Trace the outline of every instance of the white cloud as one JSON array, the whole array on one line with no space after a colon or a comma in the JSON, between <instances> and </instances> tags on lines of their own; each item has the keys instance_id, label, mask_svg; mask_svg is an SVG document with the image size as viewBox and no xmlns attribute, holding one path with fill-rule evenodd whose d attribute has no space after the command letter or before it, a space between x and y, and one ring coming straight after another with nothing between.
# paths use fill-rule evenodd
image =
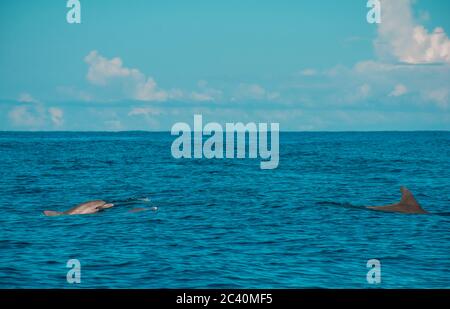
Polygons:
<instances>
[{"instance_id":1,"label":"white cloud","mask_svg":"<svg viewBox=\"0 0 450 309\"><path fill-rule=\"evenodd\" d=\"M22 106L17 106L11 109L8 115L13 124L17 126L23 127L27 127L36 128L40 126L44 123L44 118L45 116L41 108L30 106L20 105Z\"/></svg>"},{"instance_id":2,"label":"white cloud","mask_svg":"<svg viewBox=\"0 0 450 309\"><path fill-rule=\"evenodd\" d=\"M219 100L223 97L223 93L221 90L210 87L207 81L203 80L199 80L201 81L198 81L198 86L200 90L201 93L206 95L213 99L215 101Z\"/></svg>"},{"instance_id":3,"label":"white cloud","mask_svg":"<svg viewBox=\"0 0 450 309\"><path fill-rule=\"evenodd\" d=\"M317 74L317 71L313 69L309 68L307 69L303 69L305 70L300 71L300 75L307 76L313 76Z\"/></svg>"},{"instance_id":4,"label":"white cloud","mask_svg":"<svg viewBox=\"0 0 450 309\"><path fill-rule=\"evenodd\" d=\"M389 0L382 0L381 4L382 16L382 21L378 26L378 36L375 42L375 45L380 56L385 57L393 57L397 61L413 64L440 63L450 63L450 40L441 27L435 28L431 33L421 25L418 25L414 19L412 11L412 0L399 0L395 1Z\"/></svg>"},{"instance_id":5,"label":"white cloud","mask_svg":"<svg viewBox=\"0 0 450 309\"><path fill-rule=\"evenodd\" d=\"M393 96L396 97L401 96L407 93L407 87L402 84L397 84L394 88L390 93L389 96Z\"/></svg>"},{"instance_id":6,"label":"white cloud","mask_svg":"<svg viewBox=\"0 0 450 309\"><path fill-rule=\"evenodd\" d=\"M121 89L125 98L144 101L165 101L170 99L175 100L186 99L196 101L214 101L218 99L222 96L222 91L208 87L206 80L198 82L199 91L188 92L186 93L178 89L173 89L169 91L160 89L153 78L144 74L137 69L133 68L128 68L124 66L122 60L118 57L107 59L94 50L89 53L85 58L85 62L89 65L87 76L87 80L94 85L106 87L109 86L117 88L117 84Z\"/></svg>"},{"instance_id":7,"label":"white cloud","mask_svg":"<svg viewBox=\"0 0 450 309\"><path fill-rule=\"evenodd\" d=\"M98 52L94 50L89 53L85 58L85 62L89 64L90 66L88 70L87 79L94 84L101 85L106 85L110 79L122 77L129 77L133 76L137 77L141 74L138 70L134 69L130 69L123 67L122 60L117 57L110 60L98 54Z\"/></svg>"},{"instance_id":8,"label":"white cloud","mask_svg":"<svg viewBox=\"0 0 450 309\"><path fill-rule=\"evenodd\" d=\"M192 92L191 95L192 100L195 101L201 102L208 101L214 101L214 98L211 96L205 93Z\"/></svg>"},{"instance_id":9,"label":"white cloud","mask_svg":"<svg viewBox=\"0 0 450 309\"><path fill-rule=\"evenodd\" d=\"M447 88L438 88L440 89L435 89L428 91L424 92L423 95L425 98L434 102L441 108L443 109L447 109L450 105L449 101L449 89Z\"/></svg>"},{"instance_id":10,"label":"white cloud","mask_svg":"<svg viewBox=\"0 0 450 309\"><path fill-rule=\"evenodd\" d=\"M145 82L141 82L146 79L144 78L143 77L142 81L138 81L136 84L136 90L135 88L134 98L138 100L149 101L164 101L168 99L169 95L166 91L158 90L157 87L156 82L152 79L154 78L149 77Z\"/></svg>"},{"instance_id":11,"label":"white cloud","mask_svg":"<svg viewBox=\"0 0 450 309\"><path fill-rule=\"evenodd\" d=\"M239 89L241 96L246 97L253 99L262 99L265 97L266 93L265 89L259 85L255 84L240 84Z\"/></svg>"},{"instance_id":12,"label":"white cloud","mask_svg":"<svg viewBox=\"0 0 450 309\"><path fill-rule=\"evenodd\" d=\"M343 96L332 101L334 101L339 102L344 104L359 102L366 99L370 96L372 92L372 88L369 84L365 83L352 88L350 88L345 90L347 93Z\"/></svg>"},{"instance_id":13,"label":"white cloud","mask_svg":"<svg viewBox=\"0 0 450 309\"><path fill-rule=\"evenodd\" d=\"M149 129L150 128L156 128L160 127L159 121L157 116L161 116L163 113L161 109L146 107L133 107L128 114L128 116L135 117L142 117Z\"/></svg>"},{"instance_id":14,"label":"white cloud","mask_svg":"<svg viewBox=\"0 0 450 309\"><path fill-rule=\"evenodd\" d=\"M41 129L46 128L50 119L52 125L59 127L64 123L63 115L64 116L63 110L57 107L51 107L46 109L43 103L36 99L31 95L27 93L20 93L18 101L22 104L11 108L8 114L9 119L14 126L32 129Z\"/></svg>"},{"instance_id":15,"label":"white cloud","mask_svg":"<svg viewBox=\"0 0 450 309\"><path fill-rule=\"evenodd\" d=\"M68 86L60 86L56 88L56 89L59 94L62 95L62 98L65 99L69 98L88 102L93 100L93 98L91 94L83 90L80 90L74 87Z\"/></svg>"},{"instance_id":16,"label":"white cloud","mask_svg":"<svg viewBox=\"0 0 450 309\"><path fill-rule=\"evenodd\" d=\"M236 92L235 95L235 99L240 100L274 100L278 98L279 97L279 93L275 92L270 92L265 89L261 86L257 84L251 84L241 83L238 87Z\"/></svg>"},{"instance_id":17,"label":"white cloud","mask_svg":"<svg viewBox=\"0 0 450 309\"><path fill-rule=\"evenodd\" d=\"M104 122L104 126L105 125L107 130L118 131L122 130L123 128L123 126L120 120L114 119L112 120L108 120Z\"/></svg>"},{"instance_id":18,"label":"white cloud","mask_svg":"<svg viewBox=\"0 0 450 309\"><path fill-rule=\"evenodd\" d=\"M135 107L137 108L132 108L130 112L129 111L128 116L136 116L143 115L147 116L154 115L160 115L161 113L162 112L158 109L156 109L148 107Z\"/></svg>"},{"instance_id":19,"label":"white cloud","mask_svg":"<svg viewBox=\"0 0 450 309\"><path fill-rule=\"evenodd\" d=\"M223 95L222 91L212 88L208 85L208 82L204 80L200 80L197 84L199 89L198 91L193 91L188 98L194 101L202 102L213 101L217 101L221 99Z\"/></svg>"},{"instance_id":20,"label":"white cloud","mask_svg":"<svg viewBox=\"0 0 450 309\"><path fill-rule=\"evenodd\" d=\"M46 115L45 114L45 109L43 108L41 103L37 100L29 93L21 93L19 96L18 101L26 104L13 107L9 112L8 116L13 125L21 127L27 127L36 129L44 124Z\"/></svg>"},{"instance_id":21,"label":"white cloud","mask_svg":"<svg viewBox=\"0 0 450 309\"><path fill-rule=\"evenodd\" d=\"M110 59L104 57L94 50L89 53L85 58L85 61L89 66L87 78L93 85L106 86L115 80L124 90L126 97L133 99L145 101L164 101L171 97L169 93L163 90L158 89L157 85L152 77L147 77L137 69L124 67L121 59L117 57Z\"/></svg>"},{"instance_id":22,"label":"white cloud","mask_svg":"<svg viewBox=\"0 0 450 309\"><path fill-rule=\"evenodd\" d=\"M166 90L160 89L153 78L144 74L137 69L124 66L122 59L118 57L109 59L101 55L94 49L84 59L89 66L86 78L91 84L107 88L106 96L110 99L131 99L145 101L153 101L184 100L198 102L207 102L218 101L224 99L223 91L209 86L207 81L201 80L198 83L198 89L191 91L184 91L177 89ZM242 83L237 88L235 95L231 100L274 100L279 97L279 93L275 92L270 92L259 85L255 84L246 84ZM306 74L314 74L311 70ZM120 93L116 94L119 88Z\"/></svg>"},{"instance_id":23,"label":"white cloud","mask_svg":"<svg viewBox=\"0 0 450 309\"><path fill-rule=\"evenodd\" d=\"M44 128L49 119L54 126L59 127L63 125L64 121L64 114L62 109L56 107L52 107L47 110L39 103L28 105L21 105L13 107L8 114L10 121L16 126L21 127L25 127L35 129Z\"/></svg>"},{"instance_id":24,"label":"white cloud","mask_svg":"<svg viewBox=\"0 0 450 309\"><path fill-rule=\"evenodd\" d=\"M365 98L366 97L369 95L371 89L370 85L366 84L364 84L360 86L358 90L359 90L359 94L360 96Z\"/></svg>"},{"instance_id":25,"label":"white cloud","mask_svg":"<svg viewBox=\"0 0 450 309\"><path fill-rule=\"evenodd\" d=\"M50 118L53 124L58 127L62 125L64 121L63 117L64 115L63 110L59 108L53 107L52 107L48 109L49 115L50 113Z\"/></svg>"},{"instance_id":26,"label":"white cloud","mask_svg":"<svg viewBox=\"0 0 450 309\"><path fill-rule=\"evenodd\" d=\"M274 100L278 99L280 96L281 95L277 92L269 92L267 95L267 100L271 101Z\"/></svg>"},{"instance_id":27,"label":"white cloud","mask_svg":"<svg viewBox=\"0 0 450 309\"><path fill-rule=\"evenodd\" d=\"M418 110L446 110L450 105L447 93L450 93L450 65L446 64L436 65L415 65L396 62L386 62L371 60L357 62L353 67L337 65L326 70L320 71L320 79L308 79L300 77L296 73L294 82L286 83L278 89L283 89L283 103L310 108L320 107L339 108L356 108L361 109L368 108L376 110L390 110L408 108L414 108Z\"/></svg>"},{"instance_id":28,"label":"white cloud","mask_svg":"<svg viewBox=\"0 0 450 309\"><path fill-rule=\"evenodd\" d=\"M21 93L18 100L19 102L28 103L36 103L39 102L28 93Z\"/></svg>"}]
</instances>

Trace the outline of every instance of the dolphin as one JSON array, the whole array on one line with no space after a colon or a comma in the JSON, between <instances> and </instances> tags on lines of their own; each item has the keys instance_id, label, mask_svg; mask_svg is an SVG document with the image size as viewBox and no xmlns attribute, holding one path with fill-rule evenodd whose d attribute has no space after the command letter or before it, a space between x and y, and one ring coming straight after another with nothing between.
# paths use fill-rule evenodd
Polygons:
<instances>
[{"instance_id":1,"label":"dolphin","mask_svg":"<svg viewBox=\"0 0 450 309\"><path fill-rule=\"evenodd\" d=\"M422 208L416 200L411 192L407 188L402 186L399 191L402 193L401 199L398 203L382 206L371 206L365 207L368 209L380 211L391 212L403 213L408 214L428 214L428 212Z\"/></svg>"},{"instance_id":2,"label":"dolphin","mask_svg":"<svg viewBox=\"0 0 450 309\"><path fill-rule=\"evenodd\" d=\"M154 206L150 208L134 208L128 211L131 213L134 213L146 211L157 211L158 209L158 207Z\"/></svg>"},{"instance_id":3,"label":"dolphin","mask_svg":"<svg viewBox=\"0 0 450 309\"><path fill-rule=\"evenodd\" d=\"M44 215L49 216L71 215L84 214L91 214L96 213L104 209L110 208L114 206L114 204L112 203L108 203L102 200L95 200L79 204L76 206L68 210L63 212L47 210L43 211Z\"/></svg>"}]
</instances>

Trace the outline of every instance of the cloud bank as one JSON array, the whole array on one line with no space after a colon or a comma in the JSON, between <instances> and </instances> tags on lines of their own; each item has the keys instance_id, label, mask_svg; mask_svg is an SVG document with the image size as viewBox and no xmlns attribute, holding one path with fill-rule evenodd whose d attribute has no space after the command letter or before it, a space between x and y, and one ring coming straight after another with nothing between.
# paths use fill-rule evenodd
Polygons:
<instances>
[{"instance_id":1,"label":"cloud bank","mask_svg":"<svg viewBox=\"0 0 450 309\"><path fill-rule=\"evenodd\" d=\"M382 20L378 27L378 37L375 43L376 50L381 57L394 59L400 62L411 64L450 63L450 41L444 30L440 27L436 27L433 31L429 32L424 26L417 24L413 16L412 5L412 0L399 0L395 1L389 0L381 0Z\"/></svg>"},{"instance_id":2,"label":"cloud bank","mask_svg":"<svg viewBox=\"0 0 450 309\"><path fill-rule=\"evenodd\" d=\"M103 86L107 86L113 83L120 86L124 92L126 98L145 101L164 101L171 97L169 92L159 89L153 78L142 73L137 69L124 67L122 60L118 57L108 59L102 56L97 51L93 50L84 59L89 66L87 76L87 80L94 85Z\"/></svg>"},{"instance_id":3,"label":"cloud bank","mask_svg":"<svg viewBox=\"0 0 450 309\"><path fill-rule=\"evenodd\" d=\"M55 128L62 126L64 122L64 113L62 109L57 107L51 107L46 109L44 104L39 101L29 94L27 93L20 93L18 100L19 105L15 106L9 110L8 117L13 126L17 127L37 130L46 127L49 121L53 126Z\"/></svg>"}]
</instances>

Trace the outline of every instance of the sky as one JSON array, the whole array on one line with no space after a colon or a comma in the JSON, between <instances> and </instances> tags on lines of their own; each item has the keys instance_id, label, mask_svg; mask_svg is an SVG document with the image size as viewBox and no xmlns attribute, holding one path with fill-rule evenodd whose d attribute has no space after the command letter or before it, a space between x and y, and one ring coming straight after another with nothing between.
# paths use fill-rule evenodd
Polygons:
<instances>
[{"instance_id":1,"label":"sky","mask_svg":"<svg viewBox=\"0 0 450 309\"><path fill-rule=\"evenodd\" d=\"M0 5L0 130L41 131L116 131L130 130L165 131L181 121L193 124L193 114L203 114L203 122L279 122L281 131L363 131L386 130L450 130L450 0L381 0L381 24L367 23L367 0L337 1L290 1L286 0L270 1L236 0L219 1L145 0L124 1L106 0L81 0L81 23L68 24L66 0L53 1L1 0Z\"/></svg>"}]
</instances>

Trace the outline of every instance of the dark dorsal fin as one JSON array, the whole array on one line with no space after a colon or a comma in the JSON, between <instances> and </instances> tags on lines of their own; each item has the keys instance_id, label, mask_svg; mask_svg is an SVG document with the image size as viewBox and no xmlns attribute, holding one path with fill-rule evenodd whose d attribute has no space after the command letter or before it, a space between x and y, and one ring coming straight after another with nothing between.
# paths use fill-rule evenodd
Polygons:
<instances>
[{"instance_id":1,"label":"dark dorsal fin","mask_svg":"<svg viewBox=\"0 0 450 309\"><path fill-rule=\"evenodd\" d=\"M400 202L400 204L406 205L414 207L420 208L419 204L418 203L411 192L405 187L402 186L400 189L402 196Z\"/></svg>"},{"instance_id":2,"label":"dark dorsal fin","mask_svg":"<svg viewBox=\"0 0 450 309\"><path fill-rule=\"evenodd\" d=\"M400 206L411 212L418 213L427 213L419 204L410 191L405 187L401 187L400 190L402 194L401 201L397 204Z\"/></svg>"},{"instance_id":3,"label":"dark dorsal fin","mask_svg":"<svg viewBox=\"0 0 450 309\"><path fill-rule=\"evenodd\" d=\"M382 206L370 206L367 208L375 210L404 213L410 213L421 214L428 213L423 209L422 209L416 200L411 192L405 187L400 188L402 195L400 202L393 204Z\"/></svg>"}]
</instances>

